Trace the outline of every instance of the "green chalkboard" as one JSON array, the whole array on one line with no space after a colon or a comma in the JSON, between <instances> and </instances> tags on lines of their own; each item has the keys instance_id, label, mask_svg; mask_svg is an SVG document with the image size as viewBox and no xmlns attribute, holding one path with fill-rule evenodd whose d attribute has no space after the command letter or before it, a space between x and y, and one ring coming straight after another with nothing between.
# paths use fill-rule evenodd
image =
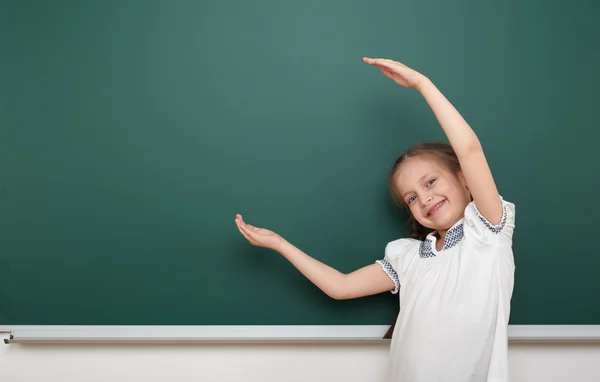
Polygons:
<instances>
[{"instance_id":1,"label":"green chalkboard","mask_svg":"<svg viewBox=\"0 0 600 382\"><path fill-rule=\"evenodd\" d=\"M401 88L361 61L363 56L397 58L429 76L462 113L480 136L502 196L517 205L515 252L517 270L511 324L600 324L597 234L600 163L597 159L600 50L597 45L596 4L590 1L503 2L393 1L241 1L133 1L0 1L0 323L28 325L257 325L375 325L391 323L398 308L397 297L387 293L351 301L331 301L275 252L251 247L235 228L234 215L241 212L250 223L273 229L318 259L346 273L381 258L387 242L408 234L402 212L395 210L387 194L387 172L398 155L413 143L446 139L429 108L418 92Z\"/></svg>"}]
</instances>

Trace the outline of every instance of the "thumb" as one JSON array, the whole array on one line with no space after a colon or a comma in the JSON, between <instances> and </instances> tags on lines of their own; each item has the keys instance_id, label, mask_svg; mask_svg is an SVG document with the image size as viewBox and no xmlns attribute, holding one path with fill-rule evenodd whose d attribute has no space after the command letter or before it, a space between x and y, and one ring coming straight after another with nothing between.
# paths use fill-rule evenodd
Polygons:
<instances>
[{"instance_id":1,"label":"thumb","mask_svg":"<svg viewBox=\"0 0 600 382\"><path fill-rule=\"evenodd\" d=\"M382 73L386 76L393 79L393 73L389 70L386 68L381 68Z\"/></svg>"}]
</instances>

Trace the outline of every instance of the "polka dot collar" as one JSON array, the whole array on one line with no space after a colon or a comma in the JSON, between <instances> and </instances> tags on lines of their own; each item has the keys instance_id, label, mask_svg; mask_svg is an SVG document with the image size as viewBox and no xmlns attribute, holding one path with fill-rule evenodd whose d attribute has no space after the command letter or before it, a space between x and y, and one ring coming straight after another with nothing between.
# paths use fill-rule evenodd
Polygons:
<instances>
[{"instance_id":1,"label":"polka dot collar","mask_svg":"<svg viewBox=\"0 0 600 382\"><path fill-rule=\"evenodd\" d=\"M464 236L463 224L462 221L449 229L446 234L442 251L446 250L453 247L459 243ZM435 232L433 232L428 235L426 239L420 243L419 254L421 258L426 258L435 257L436 255L435 251L433 250L433 246L436 241Z\"/></svg>"}]
</instances>

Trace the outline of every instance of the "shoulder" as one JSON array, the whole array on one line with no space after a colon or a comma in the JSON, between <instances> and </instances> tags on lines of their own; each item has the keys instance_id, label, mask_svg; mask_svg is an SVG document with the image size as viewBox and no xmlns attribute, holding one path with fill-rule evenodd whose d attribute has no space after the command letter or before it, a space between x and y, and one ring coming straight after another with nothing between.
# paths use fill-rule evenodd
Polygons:
<instances>
[{"instance_id":1,"label":"shoulder","mask_svg":"<svg viewBox=\"0 0 600 382\"><path fill-rule=\"evenodd\" d=\"M411 253L417 253L421 241L416 239L410 238L400 238L387 243L385 250L385 255L389 260L393 259L397 259L399 257L408 255Z\"/></svg>"},{"instance_id":2,"label":"shoulder","mask_svg":"<svg viewBox=\"0 0 600 382\"><path fill-rule=\"evenodd\" d=\"M385 250L385 254L383 258L376 261L394 282L395 286L391 293L397 293L400 285L404 279L408 268L413 259L418 256L418 249L421 241L410 238L402 238L387 243Z\"/></svg>"},{"instance_id":3,"label":"shoulder","mask_svg":"<svg viewBox=\"0 0 600 382\"><path fill-rule=\"evenodd\" d=\"M505 200L501 197L502 209L502 218L498 224L493 224L486 219L479 211L475 202L473 201L468 204L464 212L464 233L466 237L472 237L482 241L490 242L495 241L500 241L511 242L515 226L515 204Z\"/></svg>"}]
</instances>

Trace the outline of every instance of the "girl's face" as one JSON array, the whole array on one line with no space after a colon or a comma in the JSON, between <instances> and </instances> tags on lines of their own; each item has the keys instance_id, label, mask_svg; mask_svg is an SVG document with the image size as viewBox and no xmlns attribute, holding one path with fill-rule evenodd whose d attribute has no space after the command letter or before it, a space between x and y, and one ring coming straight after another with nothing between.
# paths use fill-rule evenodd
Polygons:
<instances>
[{"instance_id":1,"label":"girl's face","mask_svg":"<svg viewBox=\"0 0 600 382\"><path fill-rule=\"evenodd\" d=\"M445 166L431 157L425 155L408 158L398 169L394 179L394 183L400 195L417 221L424 226L439 232L445 232L463 217L465 208L472 199L462 173L457 176L447 170Z\"/></svg>"}]
</instances>

